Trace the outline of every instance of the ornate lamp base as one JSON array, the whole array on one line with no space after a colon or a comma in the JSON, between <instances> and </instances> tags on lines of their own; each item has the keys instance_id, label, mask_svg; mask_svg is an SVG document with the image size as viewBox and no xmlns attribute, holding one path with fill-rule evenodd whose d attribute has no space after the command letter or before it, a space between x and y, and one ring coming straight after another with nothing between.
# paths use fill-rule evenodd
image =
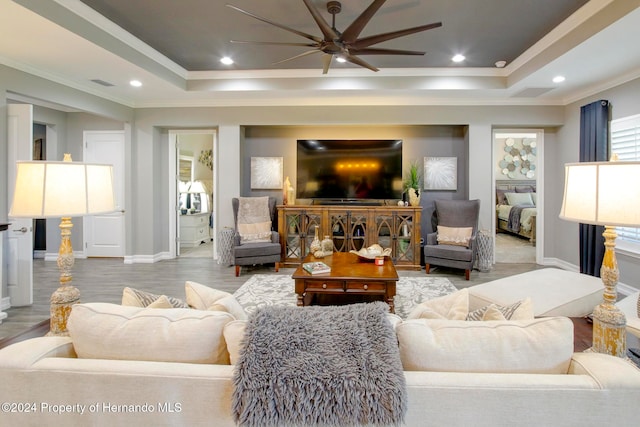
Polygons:
<instances>
[{"instance_id":1,"label":"ornate lamp base","mask_svg":"<svg viewBox=\"0 0 640 427\"><path fill-rule=\"evenodd\" d=\"M57 262L60 272L60 286L52 295L50 301L50 331L46 336L68 336L67 325L67 320L70 314L73 304L79 303L80 294L79 290L71 284L72 277L71 270L74 264L74 257L71 242L71 229L73 225L70 217L63 217L60 224L61 234L61 241L59 249Z\"/></svg>"},{"instance_id":2,"label":"ornate lamp base","mask_svg":"<svg viewBox=\"0 0 640 427\"><path fill-rule=\"evenodd\" d=\"M605 252L600 272L603 283L605 287L604 294L604 301L594 309L593 316L593 351L612 355L623 358L626 357L626 319L624 314L615 304L617 298L616 287L618 281L619 275L615 253L615 240L617 236L614 227L605 226L605 230L603 234L605 238Z\"/></svg>"}]
</instances>

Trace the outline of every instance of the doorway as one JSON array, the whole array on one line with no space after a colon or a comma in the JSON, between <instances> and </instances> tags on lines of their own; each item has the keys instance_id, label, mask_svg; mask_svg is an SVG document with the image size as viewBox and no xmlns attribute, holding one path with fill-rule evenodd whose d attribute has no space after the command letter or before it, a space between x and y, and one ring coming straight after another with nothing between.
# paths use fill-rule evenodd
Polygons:
<instances>
[{"instance_id":1,"label":"doorway","mask_svg":"<svg viewBox=\"0 0 640 427\"><path fill-rule=\"evenodd\" d=\"M172 256L216 259L216 225L215 174L216 130L187 130L171 131L169 135L169 141L174 143L175 149L170 149L170 184L171 222L173 230L170 235L173 239L170 243Z\"/></svg>"},{"instance_id":2,"label":"doorway","mask_svg":"<svg viewBox=\"0 0 640 427\"><path fill-rule=\"evenodd\" d=\"M542 263L543 253L544 206L543 183L543 156L544 134L542 130L534 129L496 129L493 133L493 171L494 181L493 185L495 198L494 233L495 238L494 261L498 263Z\"/></svg>"}]
</instances>

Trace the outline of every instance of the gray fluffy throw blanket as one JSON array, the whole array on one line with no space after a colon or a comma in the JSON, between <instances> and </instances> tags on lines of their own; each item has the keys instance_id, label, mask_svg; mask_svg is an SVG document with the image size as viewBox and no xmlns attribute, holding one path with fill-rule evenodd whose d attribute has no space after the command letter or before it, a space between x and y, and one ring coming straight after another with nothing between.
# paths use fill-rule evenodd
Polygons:
<instances>
[{"instance_id":1,"label":"gray fluffy throw blanket","mask_svg":"<svg viewBox=\"0 0 640 427\"><path fill-rule=\"evenodd\" d=\"M234 374L233 412L236 422L244 426L280 426L303 425L331 426L380 425L399 425L403 421L407 405L406 386L395 332L387 317L388 307L384 302L325 307L319 306L306 307L268 306L257 310L249 319L241 352Z\"/></svg>"}]
</instances>

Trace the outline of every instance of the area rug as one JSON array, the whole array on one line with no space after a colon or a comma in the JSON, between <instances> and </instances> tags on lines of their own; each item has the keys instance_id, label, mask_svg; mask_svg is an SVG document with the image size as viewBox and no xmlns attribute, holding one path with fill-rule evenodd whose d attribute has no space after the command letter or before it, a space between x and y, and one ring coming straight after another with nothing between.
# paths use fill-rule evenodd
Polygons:
<instances>
[{"instance_id":1,"label":"area rug","mask_svg":"<svg viewBox=\"0 0 640 427\"><path fill-rule=\"evenodd\" d=\"M303 309L292 306L265 306L258 309L251 315L247 324L244 341L234 373L234 388L232 409L236 423L245 427L271 427L309 425L342 427L347 426L376 425L398 426L402 424L407 405L407 393L396 335L387 318L388 307L380 301L369 304L353 304L341 306L314 306Z\"/></svg>"},{"instance_id":2,"label":"area rug","mask_svg":"<svg viewBox=\"0 0 640 427\"><path fill-rule=\"evenodd\" d=\"M244 308L247 313L252 313L259 307L270 305L297 305L297 296L294 291L294 281L290 276L282 275L255 274L250 278L234 293L235 297ZM394 301L396 314L405 319L414 307L424 301L449 294L454 292L458 289L446 278L436 277L431 278L427 277L422 278L416 277L400 277L396 287L396 295Z\"/></svg>"}]
</instances>

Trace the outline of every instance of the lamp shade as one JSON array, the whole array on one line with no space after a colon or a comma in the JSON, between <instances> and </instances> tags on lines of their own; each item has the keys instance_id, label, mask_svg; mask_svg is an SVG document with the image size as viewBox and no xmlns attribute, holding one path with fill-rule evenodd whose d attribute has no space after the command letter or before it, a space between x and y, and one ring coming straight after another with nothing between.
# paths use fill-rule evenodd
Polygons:
<instances>
[{"instance_id":1,"label":"lamp shade","mask_svg":"<svg viewBox=\"0 0 640 427\"><path fill-rule=\"evenodd\" d=\"M188 193L194 194L205 193L207 192L202 182L200 181L194 181L191 185L188 191Z\"/></svg>"},{"instance_id":2,"label":"lamp shade","mask_svg":"<svg viewBox=\"0 0 640 427\"><path fill-rule=\"evenodd\" d=\"M20 217L35 218L54 218L90 215L113 212L115 208L115 198L113 186L113 169L112 165L90 164L77 162L19 161L16 165L16 182L12 205L8 216L16 218Z\"/></svg>"},{"instance_id":3,"label":"lamp shade","mask_svg":"<svg viewBox=\"0 0 640 427\"><path fill-rule=\"evenodd\" d=\"M559 218L581 223L599 225L636 227L640 226L640 162L616 161L609 162L595 162L573 163L565 165L565 184L563 202Z\"/></svg>"}]
</instances>

